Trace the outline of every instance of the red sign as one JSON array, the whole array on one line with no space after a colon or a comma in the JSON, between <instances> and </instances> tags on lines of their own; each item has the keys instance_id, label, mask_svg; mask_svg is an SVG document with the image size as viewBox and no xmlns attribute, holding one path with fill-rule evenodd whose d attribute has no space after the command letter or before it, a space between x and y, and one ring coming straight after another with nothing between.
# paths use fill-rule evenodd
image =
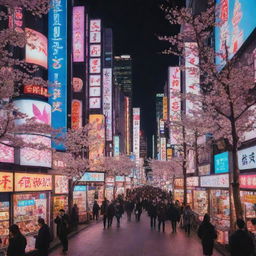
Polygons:
<instances>
[{"instance_id":1,"label":"red sign","mask_svg":"<svg viewBox=\"0 0 256 256\"><path fill-rule=\"evenodd\" d=\"M71 119L71 125L72 129L77 129L82 127L82 105L81 101L77 100L73 100L72 102Z\"/></svg>"},{"instance_id":2,"label":"red sign","mask_svg":"<svg viewBox=\"0 0 256 256\"><path fill-rule=\"evenodd\" d=\"M46 97L48 97L48 89L45 87L38 85L25 85L24 88L24 94L31 94L38 95Z\"/></svg>"},{"instance_id":3,"label":"red sign","mask_svg":"<svg viewBox=\"0 0 256 256\"><path fill-rule=\"evenodd\" d=\"M240 175L240 188L252 189L256 189L256 175Z\"/></svg>"}]
</instances>

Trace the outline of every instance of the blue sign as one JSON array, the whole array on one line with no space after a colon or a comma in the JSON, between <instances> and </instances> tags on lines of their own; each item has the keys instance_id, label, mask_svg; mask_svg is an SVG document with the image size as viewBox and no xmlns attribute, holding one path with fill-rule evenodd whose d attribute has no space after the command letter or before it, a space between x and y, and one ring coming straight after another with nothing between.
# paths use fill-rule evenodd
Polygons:
<instances>
[{"instance_id":1,"label":"blue sign","mask_svg":"<svg viewBox=\"0 0 256 256\"><path fill-rule=\"evenodd\" d=\"M256 0L216 0L217 6L218 6L216 15L217 19L217 23L221 22L221 26L216 27L215 32L215 49L217 53L221 52L224 53L225 41L229 49L229 55L231 59L250 35L256 27L256 21L255 17L256 9ZM217 56L216 61L217 64L226 64Z\"/></svg>"},{"instance_id":2,"label":"blue sign","mask_svg":"<svg viewBox=\"0 0 256 256\"><path fill-rule=\"evenodd\" d=\"M104 182L104 173L87 172L86 172L82 177L80 181L91 182Z\"/></svg>"},{"instance_id":3,"label":"blue sign","mask_svg":"<svg viewBox=\"0 0 256 256\"><path fill-rule=\"evenodd\" d=\"M49 95L50 93L49 102L52 107L52 127L55 129L63 129L63 132L65 132L67 127L67 58L68 60L67 51L67 0L50 0L51 8L49 12L49 17L48 21L49 25L48 46L48 79L51 85L49 87ZM53 147L59 150L65 150L64 145L53 143Z\"/></svg>"},{"instance_id":4,"label":"blue sign","mask_svg":"<svg viewBox=\"0 0 256 256\"><path fill-rule=\"evenodd\" d=\"M116 181L119 182L124 182L125 181L125 177L123 176L116 176Z\"/></svg>"},{"instance_id":5,"label":"blue sign","mask_svg":"<svg viewBox=\"0 0 256 256\"><path fill-rule=\"evenodd\" d=\"M33 200L20 200L22 201L18 201L18 207L32 206L35 205L35 201Z\"/></svg>"},{"instance_id":6,"label":"blue sign","mask_svg":"<svg viewBox=\"0 0 256 256\"><path fill-rule=\"evenodd\" d=\"M214 170L216 174L222 173L226 173L229 172L229 153L227 152L223 152L225 153L218 154L214 156Z\"/></svg>"},{"instance_id":7,"label":"blue sign","mask_svg":"<svg viewBox=\"0 0 256 256\"><path fill-rule=\"evenodd\" d=\"M76 192L77 191L86 191L86 186L84 186L80 185L82 186L78 185L74 187L74 191Z\"/></svg>"},{"instance_id":8,"label":"blue sign","mask_svg":"<svg viewBox=\"0 0 256 256\"><path fill-rule=\"evenodd\" d=\"M120 140L119 136L114 136L114 156L119 156L120 154Z\"/></svg>"}]
</instances>

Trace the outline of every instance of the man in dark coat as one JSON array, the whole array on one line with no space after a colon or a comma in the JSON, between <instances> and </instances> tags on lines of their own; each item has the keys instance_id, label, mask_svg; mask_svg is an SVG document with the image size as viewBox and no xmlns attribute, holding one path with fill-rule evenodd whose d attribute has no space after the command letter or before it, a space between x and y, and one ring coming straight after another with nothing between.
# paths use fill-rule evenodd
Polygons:
<instances>
[{"instance_id":1,"label":"man in dark coat","mask_svg":"<svg viewBox=\"0 0 256 256\"><path fill-rule=\"evenodd\" d=\"M107 218L107 214L109 203L109 201L105 198L103 202L102 201L101 210L101 215L103 215L103 220L104 230L106 227Z\"/></svg>"},{"instance_id":2,"label":"man in dark coat","mask_svg":"<svg viewBox=\"0 0 256 256\"><path fill-rule=\"evenodd\" d=\"M112 226L113 217L115 216L115 208L113 200L108 207L107 215L108 223L108 228Z\"/></svg>"},{"instance_id":3,"label":"man in dark coat","mask_svg":"<svg viewBox=\"0 0 256 256\"><path fill-rule=\"evenodd\" d=\"M96 220L98 221L99 215L100 206L99 205L96 200L95 202L94 200L93 209L93 220L97 219Z\"/></svg>"},{"instance_id":4,"label":"man in dark coat","mask_svg":"<svg viewBox=\"0 0 256 256\"><path fill-rule=\"evenodd\" d=\"M254 245L252 237L246 229L244 220L240 219L238 219L237 222L238 230L233 233L230 238L229 243L230 248L231 256L249 256L253 254L254 250Z\"/></svg>"},{"instance_id":5,"label":"man in dark coat","mask_svg":"<svg viewBox=\"0 0 256 256\"><path fill-rule=\"evenodd\" d=\"M115 214L117 221L117 226L120 227L120 220L122 216L122 215L124 212L123 206L118 200L115 205Z\"/></svg>"},{"instance_id":6,"label":"man in dark coat","mask_svg":"<svg viewBox=\"0 0 256 256\"><path fill-rule=\"evenodd\" d=\"M200 226L199 227L198 232L198 236L201 240L203 249L203 254L207 256L211 256L213 254L214 240L217 239L217 233L214 226L210 223L210 216L207 214L205 214L204 219Z\"/></svg>"},{"instance_id":7,"label":"man in dark coat","mask_svg":"<svg viewBox=\"0 0 256 256\"><path fill-rule=\"evenodd\" d=\"M69 218L68 216L62 208L60 211L59 209L59 215L56 217L54 222L57 224L57 234L60 240L63 247L63 251L65 254L68 250L68 238L67 238L69 226Z\"/></svg>"},{"instance_id":8,"label":"man in dark coat","mask_svg":"<svg viewBox=\"0 0 256 256\"><path fill-rule=\"evenodd\" d=\"M128 222L129 221L131 221L131 215L133 211L134 207L134 203L130 200L128 202L127 200L125 204L125 208L127 215Z\"/></svg>"},{"instance_id":9,"label":"man in dark coat","mask_svg":"<svg viewBox=\"0 0 256 256\"><path fill-rule=\"evenodd\" d=\"M36 240L35 247L37 250L37 256L48 256L48 251L51 240L51 235L50 230L48 225L46 224L45 223L44 219L40 218L39 217L38 224L40 227L39 232L38 230L38 235L36 236Z\"/></svg>"},{"instance_id":10,"label":"man in dark coat","mask_svg":"<svg viewBox=\"0 0 256 256\"><path fill-rule=\"evenodd\" d=\"M9 229L10 234L9 245L7 249L7 256L25 256L25 250L27 243L26 239L21 233L18 226L15 224L13 224Z\"/></svg>"},{"instance_id":11,"label":"man in dark coat","mask_svg":"<svg viewBox=\"0 0 256 256\"><path fill-rule=\"evenodd\" d=\"M170 215L168 216L171 222L172 226L172 233L176 233L177 231L177 223L180 219L180 215L179 210L172 202L169 207L168 214Z\"/></svg>"},{"instance_id":12,"label":"man in dark coat","mask_svg":"<svg viewBox=\"0 0 256 256\"><path fill-rule=\"evenodd\" d=\"M158 224L158 231L160 231L161 227L162 224L162 229L164 233L165 231L165 222L167 218L167 208L166 204L162 201L158 204L157 208Z\"/></svg>"},{"instance_id":13,"label":"man in dark coat","mask_svg":"<svg viewBox=\"0 0 256 256\"><path fill-rule=\"evenodd\" d=\"M136 203L135 208L135 216L137 221L138 221L139 223L140 219L142 212L142 204L140 200L139 199Z\"/></svg>"},{"instance_id":14,"label":"man in dark coat","mask_svg":"<svg viewBox=\"0 0 256 256\"><path fill-rule=\"evenodd\" d=\"M150 201L148 208L148 214L150 217L150 224L151 228L155 228L156 226L157 210L157 206L155 201L151 202Z\"/></svg>"}]
</instances>

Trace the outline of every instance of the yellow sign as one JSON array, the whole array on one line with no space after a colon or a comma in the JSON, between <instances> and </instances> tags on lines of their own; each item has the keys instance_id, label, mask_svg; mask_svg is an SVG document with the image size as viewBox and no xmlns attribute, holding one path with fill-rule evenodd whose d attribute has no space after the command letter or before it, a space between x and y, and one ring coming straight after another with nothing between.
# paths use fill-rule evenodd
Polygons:
<instances>
[{"instance_id":1,"label":"yellow sign","mask_svg":"<svg viewBox=\"0 0 256 256\"><path fill-rule=\"evenodd\" d=\"M172 159L173 151L173 149L171 148L167 148L167 159L168 161Z\"/></svg>"},{"instance_id":2,"label":"yellow sign","mask_svg":"<svg viewBox=\"0 0 256 256\"><path fill-rule=\"evenodd\" d=\"M89 117L89 122L92 126L92 131L91 129L92 136L95 136L95 143L94 145L90 147L89 158L89 159L94 160L98 159L103 156L104 156L105 148L105 120L104 115L98 114L91 114Z\"/></svg>"},{"instance_id":3,"label":"yellow sign","mask_svg":"<svg viewBox=\"0 0 256 256\"><path fill-rule=\"evenodd\" d=\"M0 192L12 192L13 190L13 173L5 172L0 172Z\"/></svg>"},{"instance_id":4,"label":"yellow sign","mask_svg":"<svg viewBox=\"0 0 256 256\"><path fill-rule=\"evenodd\" d=\"M249 203L256 204L256 195L245 195L244 198L244 202Z\"/></svg>"},{"instance_id":5,"label":"yellow sign","mask_svg":"<svg viewBox=\"0 0 256 256\"><path fill-rule=\"evenodd\" d=\"M15 190L16 192L33 191L45 191L52 190L52 176L50 175L40 174L20 173L15 173Z\"/></svg>"},{"instance_id":6,"label":"yellow sign","mask_svg":"<svg viewBox=\"0 0 256 256\"><path fill-rule=\"evenodd\" d=\"M163 119L166 120L167 120L168 116L168 98L167 97L163 97Z\"/></svg>"}]
</instances>

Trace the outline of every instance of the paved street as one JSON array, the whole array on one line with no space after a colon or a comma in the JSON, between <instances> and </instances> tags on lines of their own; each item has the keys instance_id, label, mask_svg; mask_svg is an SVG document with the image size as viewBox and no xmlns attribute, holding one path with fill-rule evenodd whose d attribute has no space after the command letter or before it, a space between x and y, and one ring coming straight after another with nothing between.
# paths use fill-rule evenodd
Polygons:
<instances>
[{"instance_id":1,"label":"paved street","mask_svg":"<svg viewBox=\"0 0 256 256\"><path fill-rule=\"evenodd\" d=\"M178 230L178 234L171 234L171 228L169 222L166 229L166 233L160 233L154 230L150 230L149 225L149 218L144 214L141 223L135 223L133 219L132 223L127 223L126 217L122 219L121 228L116 228L116 222L114 221L112 229L103 230L102 223L95 224L80 233L70 240L70 247L68 255L71 256L201 256L202 254L201 246L196 237L187 238L182 230ZM52 256L57 256L62 255L61 247L49 255ZM216 251L212 256L221 256Z\"/></svg>"}]
</instances>

